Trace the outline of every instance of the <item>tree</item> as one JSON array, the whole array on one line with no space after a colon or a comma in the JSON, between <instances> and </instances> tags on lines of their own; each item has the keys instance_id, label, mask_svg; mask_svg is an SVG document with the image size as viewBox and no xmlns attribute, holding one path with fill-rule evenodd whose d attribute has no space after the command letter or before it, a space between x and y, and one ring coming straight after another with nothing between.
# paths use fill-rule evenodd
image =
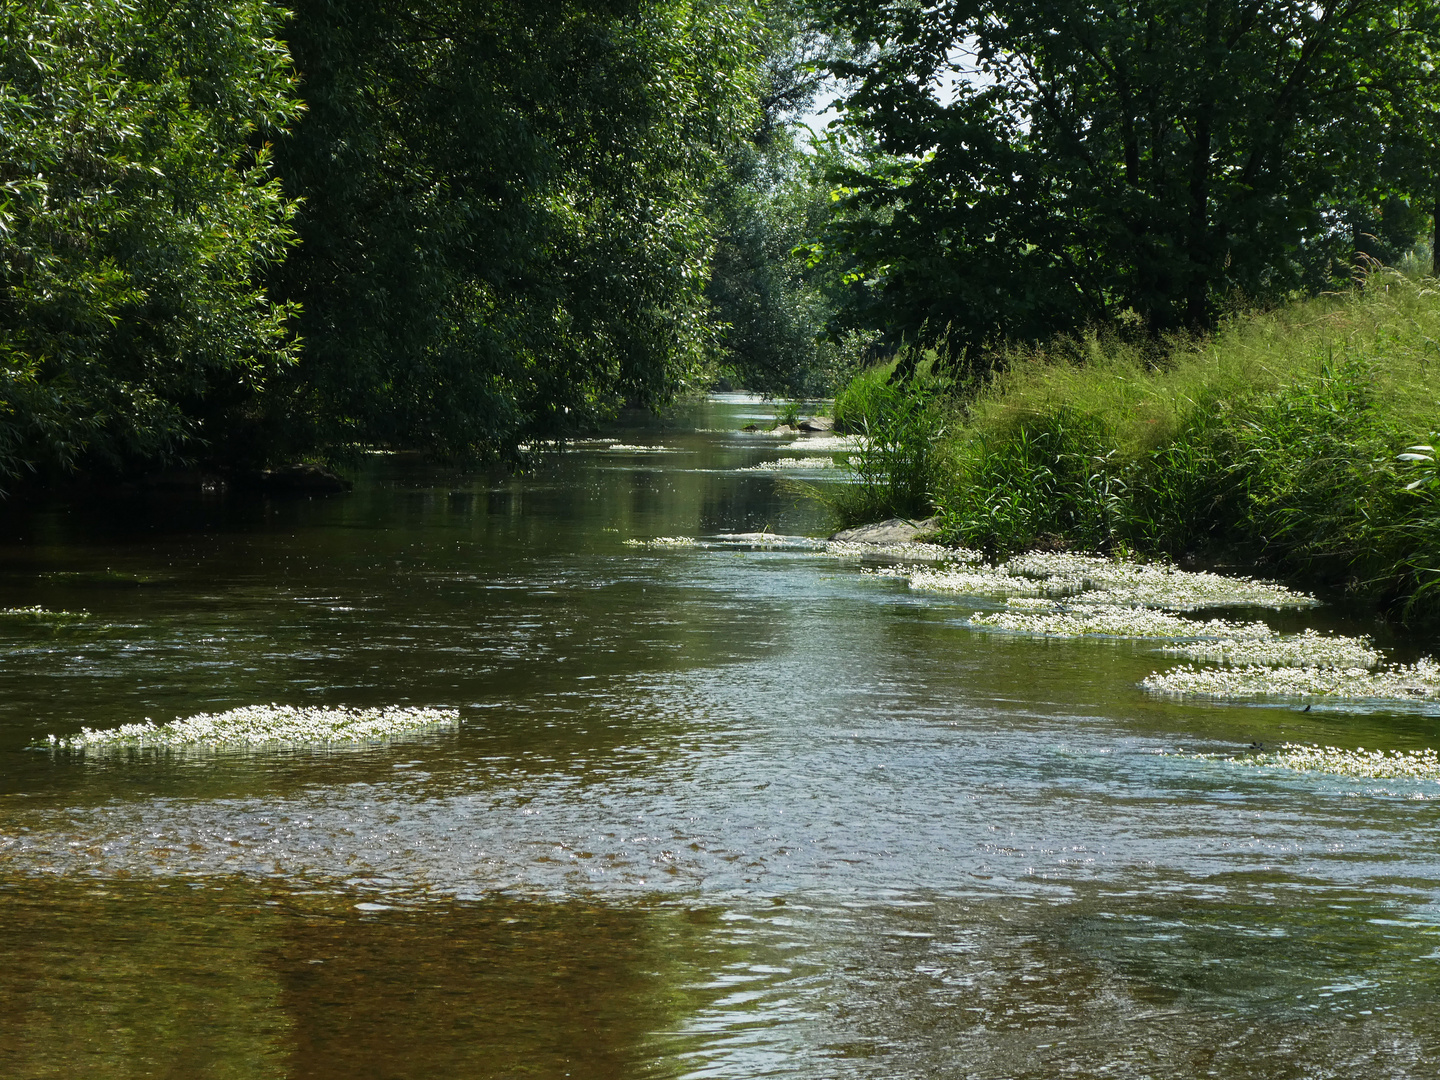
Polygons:
<instances>
[{"instance_id":1,"label":"tree","mask_svg":"<svg viewBox=\"0 0 1440 1080\"><path fill-rule=\"evenodd\" d=\"M801 141L798 118L811 108L824 80L824 68L846 54L843 42L818 30L818 17L809 0L781 0L765 7L760 107L756 129L734 144L710 187L709 200L717 237L707 294L721 328L717 343L722 369L752 391L801 397L825 394L834 382L829 345L824 339L832 309L806 251L819 235L830 214L829 190L814 147Z\"/></svg>"},{"instance_id":2,"label":"tree","mask_svg":"<svg viewBox=\"0 0 1440 1080\"><path fill-rule=\"evenodd\" d=\"M857 85L846 104L846 121L856 138L874 140L878 164L844 172L852 207L889 213L889 227L877 230L874 217L837 222L829 247L854 254L875 282L864 318L901 337L950 335L951 344L970 347L998 334L1030 339L1131 312L1152 331L1210 325L1232 297L1262 300L1328 284L1347 270L1355 235L1347 220L1429 194L1422 121L1438 95L1430 64L1439 42L1436 8L1425 0L953 0L875 4L841 0L838 19L873 51L865 61L838 65Z\"/></svg>"},{"instance_id":3,"label":"tree","mask_svg":"<svg viewBox=\"0 0 1440 1080\"><path fill-rule=\"evenodd\" d=\"M0 387L0 482L34 470L91 469L114 472L208 453L247 423L268 383L294 359L288 306L270 300L260 282L264 267L282 259L292 236L287 225L293 208L273 178L267 141L296 115L286 50L275 38L281 11L265 0L132 0L4 0L0 5Z\"/></svg>"},{"instance_id":4,"label":"tree","mask_svg":"<svg viewBox=\"0 0 1440 1080\"><path fill-rule=\"evenodd\" d=\"M757 96L754 8L738 0L500 0L482 5L456 0L299 0L289 34L309 112L277 153L288 190L305 201L297 223L303 244L276 277L277 289L304 306L305 355L293 375L276 436L314 443L381 442L464 456L500 456L526 437L565 433L629 403L661 403L697 371L714 337L704 293L713 238L705 207L705 189L730 144L754 127Z\"/></svg>"}]
</instances>

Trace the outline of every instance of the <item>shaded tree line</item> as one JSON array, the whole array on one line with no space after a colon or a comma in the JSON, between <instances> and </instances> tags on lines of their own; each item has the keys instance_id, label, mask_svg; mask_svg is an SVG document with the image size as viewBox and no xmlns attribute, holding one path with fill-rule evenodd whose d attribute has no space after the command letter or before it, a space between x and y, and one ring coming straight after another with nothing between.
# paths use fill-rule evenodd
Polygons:
<instances>
[{"instance_id":1,"label":"shaded tree line","mask_svg":"<svg viewBox=\"0 0 1440 1080\"><path fill-rule=\"evenodd\" d=\"M1350 276L1357 253L1391 260L1412 245L1440 195L1436 125L1440 115L1440 10L1426 0L1039 0L838 0L835 17L869 52L838 67L855 87L845 104L845 131L862 152L840 176L849 214L838 217L826 243L860 267L847 316L861 325L882 326L893 339L940 339L980 359L980 345L998 338L1037 340L1079 327L1130 322L1151 333L1211 327L1225 309L1333 287Z\"/></svg>"},{"instance_id":2,"label":"shaded tree line","mask_svg":"<svg viewBox=\"0 0 1440 1080\"><path fill-rule=\"evenodd\" d=\"M925 339L983 366L988 341L1032 340L1105 323L1148 334L1211 326L1227 307L1335 287L1361 256L1393 261L1433 224L1439 185L1436 9L1422 0L903 0L493 0L297 0L288 12L269 0L0 0L0 484L82 470L109 477L188 461L243 466L378 443L467 458L503 457L525 439L576 433L626 405L655 406L722 373L751 388L788 395L826 391L868 347ZM827 72L843 91L840 121L815 144L793 122L814 104Z\"/></svg>"}]
</instances>

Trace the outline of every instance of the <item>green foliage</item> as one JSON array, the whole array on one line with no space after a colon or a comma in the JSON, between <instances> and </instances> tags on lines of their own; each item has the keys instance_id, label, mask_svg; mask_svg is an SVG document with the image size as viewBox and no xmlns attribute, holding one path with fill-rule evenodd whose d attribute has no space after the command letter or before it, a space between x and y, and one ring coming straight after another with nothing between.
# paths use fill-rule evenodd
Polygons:
<instances>
[{"instance_id":1,"label":"green foliage","mask_svg":"<svg viewBox=\"0 0 1440 1080\"><path fill-rule=\"evenodd\" d=\"M849 54L844 42L818 28L811 0L780 0L760 5L765 18L760 122L752 136L732 149L711 190L711 212L718 233L707 294L720 327L719 361L738 383L758 392L815 398L830 394L847 375L842 350L828 337L834 302L830 269L810 257L833 212L827 146L808 136L802 141L796 119L813 105L824 67Z\"/></svg>"},{"instance_id":2,"label":"green foliage","mask_svg":"<svg viewBox=\"0 0 1440 1080\"><path fill-rule=\"evenodd\" d=\"M856 524L897 516L924 517L932 506L936 475L938 440L943 432L943 383L930 372L928 363L904 378L897 373L898 361L868 369L855 377L836 396L834 414L837 430L859 435L860 447L850 458L858 481L832 498L832 509L845 525Z\"/></svg>"},{"instance_id":3,"label":"green foliage","mask_svg":"<svg viewBox=\"0 0 1440 1080\"><path fill-rule=\"evenodd\" d=\"M714 337L705 295L712 238L704 192L730 146L755 128L758 86L755 8L742 0L611 0L604 2L513 0L478 5L457 0L301 0L289 33L309 112L277 154L289 189L306 200L297 225L303 242L276 281L283 294L304 304L306 351L276 431L311 443L380 442L460 455L494 455L530 435L563 433L610 414L623 403L655 406L695 379Z\"/></svg>"},{"instance_id":4,"label":"green foliage","mask_svg":"<svg viewBox=\"0 0 1440 1080\"><path fill-rule=\"evenodd\" d=\"M1354 253L1396 257L1412 243L1440 186L1434 168L1440 89L1432 73L1440 41L1440 10L1426 0L1364 0L1311 6L1280 0L1104 0L925 0L919 3L840 0L839 20L872 50L863 61L838 65L856 84L845 115L860 161L837 171L848 206L826 241L832 251L852 254L866 288L850 318L911 341L946 333L973 360L986 356L973 347L998 337L1031 341L1132 315L1148 331L1207 328L1241 296L1252 302L1281 301L1294 290L1317 290L1349 275Z\"/></svg>"},{"instance_id":5,"label":"green foliage","mask_svg":"<svg viewBox=\"0 0 1440 1080\"><path fill-rule=\"evenodd\" d=\"M776 426L787 426L793 428L797 426L801 417L801 403L796 400L787 400L779 403L776 408Z\"/></svg>"},{"instance_id":6,"label":"green foliage","mask_svg":"<svg viewBox=\"0 0 1440 1080\"><path fill-rule=\"evenodd\" d=\"M1440 391L1434 363L1440 351L1440 299L1433 280L1415 283L1394 272L1375 272L1362 291L1234 320L1210 340L1175 339L1168 354L1145 353L1117 339L1090 338L1078 346L1019 354L965 408L955 422L940 499L943 531L951 540L1007 552L1039 544L1097 551L1130 550L1153 555L1218 557L1266 564L1313 585L1400 607L1414 620L1440 619L1440 487L1435 480L1434 454L1416 436L1433 428L1433 406Z\"/></svg>"},{"instance_id":7,"label":"green foliage","mask_svg":"<svg viewBox=\"0 0 1440 1080\"><path fill-rule=\"evenodd\" d=\"M272 301L257 280L264 268L282 259L291 240L288 222L293 209L273 176L267 140L296 114L286 49L275 40L281 10L264 0L237 0L221 5L194 0L4 0L0 7L0 421L0 483L33 470L120 469L206 453L245 428L269 382L293 360L289 307Z\"/></svg>"},{"instance_id":8,"label":"green foliage","mask_svg":"<svg viewBox=\"0 0 1440 1080\"><path fill-rule=\"evenodd\" d=\"M718 340L720 361L746 388L764 393L817 397L831 392L837 378L837 349L825 339L832 311L821 269L811 265L807 251L826 225L830 210L829 190L814 155L797 147L793 130L776 127L763 146L745 146L733 154L712 198L719 231L707 293L722 329Z\"/></svg>"},{"instance_id":9,"label":"green foliage","mask_svg":"<svg viewBox=\"0 0 1440 1080\"><path fill-rule=\"evenodd\" d=\"M1001 557L1044 541L1071 543L1090 550L1111 550L1127 486L1117 467L1103 423L1095 417L1061 408L1019 422L1009 432L989 434L959 447L947 470L948 494L943 501L941 532L957 541Z\"/></svg>"}]
</instances>

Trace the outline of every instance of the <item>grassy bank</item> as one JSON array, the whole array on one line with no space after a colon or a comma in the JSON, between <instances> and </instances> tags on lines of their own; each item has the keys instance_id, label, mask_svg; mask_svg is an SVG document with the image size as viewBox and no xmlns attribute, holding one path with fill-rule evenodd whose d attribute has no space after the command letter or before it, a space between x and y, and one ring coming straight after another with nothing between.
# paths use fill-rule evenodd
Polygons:
<instances>
[{"instance_id":1,"label":"grassy bank","mask_svg":"<svg viewBox=\"0 0 1440 1080\"><path fill-rule=\"evenodd\" d=\"M1440 285L1378 270L1354 293L1296 303L1280 310L1236 318L1209 339L1135 342L1099 335L1005 354L996 376L965 393L939 392L935 385L879 391L875 373L841 393L836 414L849 410L852 427L870 426L883 446L861 463L874 476L860 486L867 513L885 510L884 454L903 463L890 507L917 514L915 470L921 470L945 540L1002 554L1034 547L1232 561L1254 565L1312 588L1348 594L1414 622L1440 622L1440 481L1430 447L1440 438Z\"/></svg>"}]
</instances>

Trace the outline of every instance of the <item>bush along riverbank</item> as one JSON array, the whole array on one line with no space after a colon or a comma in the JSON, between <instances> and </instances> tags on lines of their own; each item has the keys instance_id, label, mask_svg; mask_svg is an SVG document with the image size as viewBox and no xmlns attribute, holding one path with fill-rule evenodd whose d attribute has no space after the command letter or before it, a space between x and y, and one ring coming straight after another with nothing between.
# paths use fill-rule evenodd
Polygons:
<instances>
[{"instance_id":1,"label":"bush along riverbank","mask_svg":"<svg viewBox=\"0 0 1440 1080\"><path fill-rule=\"evenodd\" d=\"M892 379L894 365L863 374L836 398L837 421L869 438L855 462L860 481L832 503L842 520L937 512L941 539L998 556L1037 548L1246 565L1329 595L1374 605L1412 625L1440 626L1440 476L1436 466L1440 421L1440 283L1376 269L1353 293L1300 302L1275 311L1237 317L1207 339L1133 340L1095 335L1034 348L1005 350L996 374L979 386L948 388L921 357L912 378Z\"/></svg>"}]
</instances>

